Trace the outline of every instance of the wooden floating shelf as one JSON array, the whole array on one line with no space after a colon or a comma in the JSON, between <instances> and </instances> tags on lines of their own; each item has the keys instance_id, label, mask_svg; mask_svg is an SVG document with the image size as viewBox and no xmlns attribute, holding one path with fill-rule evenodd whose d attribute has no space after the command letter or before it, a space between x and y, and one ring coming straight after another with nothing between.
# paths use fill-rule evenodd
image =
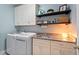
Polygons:
<instances>
[{"instance_id":1,"label":"wooden floating shelf","mask_svg":"<svg viewBox=\"0 0 79 59\"><path fill-rule=\"evenodd\" d=\"M36 24L39 25L47 25L58 24L68 24L72 22L61 22L59 23L52 23L42 24L44 23L40 24Z\"/></svg>"},{"instance_id":2,"label":"wooden floating shelf","mask_svg":"<svg viewBox=\"0 0 79 59\"><path fill-rule=\"evenodd\" d=\"M41 17L46 16L57 15L64 14L68 14L72 11L71 10L67 10L65 11L61 11L50 13L48 13L40 15L36 15L36 17Z\"/></svg>"}]
</instances>

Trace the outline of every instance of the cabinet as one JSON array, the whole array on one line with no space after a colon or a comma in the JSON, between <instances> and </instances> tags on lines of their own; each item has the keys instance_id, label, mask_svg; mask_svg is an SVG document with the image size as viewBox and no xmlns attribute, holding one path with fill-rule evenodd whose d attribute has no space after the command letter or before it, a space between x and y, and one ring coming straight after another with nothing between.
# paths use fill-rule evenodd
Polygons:
<instances>
[{"instance_id":1,"label":"cabinet","mask_svg":"<svg viewBox=\"0 0 79 59\"><path fill-rule=\"evenodd\" d=\"M60 55L61 53L60 52L60 48L61 50L59 42L53 41L51 41L51 46L50 44L51 48L50 51L51 49L51 55Z\"/></svg>"},{"instance_id":2,"label":"cabinet","mask_svg":"<svg viewBox=\"0 0 79 59\"><path fill-rule=\"evenodd\" d=\"M73 43L64 42L58 41L54 41L41 39L33 39L33 55L75 55L76 53L75 48L74 50L75 44Z\"/></svg>"},{"instance_id":3,"label":"cabinet","mask_svg":"<svg viewBox=\"0 0 79 59\"><path fill-rule=\"evenodd\" d=\"M76 54L76 50L74 49L75 45L74 43L61 42L55 41L51 41L51 55L75 55Z\"/></svg>"},{"instance_id":4,"label":"cabinet","mask_svg":"<svg viewBox=\"0 0 79 59\"><path fill-rule=\"evenodd\" d=\"M50 55L50 41L46 40L34 39L33 40L33 55Z\"/></svg>"},{"instance_id":5,"label":"cabinet","mask_svg":"<svg viewBox=\"0 0 79 59\"><path fill-rule=\"evenodd\" d=\"M61 49L60 53L61 51L61 55L75 55L76 53L76 49L74 48L76 44L72 43L62 42L60 43L61 47L60 45Z\"/></svg>"},{"instance_id":6,"label":"cabinet","mask_svg":"<svg viewBox=\"0 0 79 59\"><path fill-rule=\"evenodd\" d=\"M16 26L29 25L35 25L36 21L35 20L35 4L26 4L22 5L15 7L15 24Z\"/></svg>"}]
</instances>

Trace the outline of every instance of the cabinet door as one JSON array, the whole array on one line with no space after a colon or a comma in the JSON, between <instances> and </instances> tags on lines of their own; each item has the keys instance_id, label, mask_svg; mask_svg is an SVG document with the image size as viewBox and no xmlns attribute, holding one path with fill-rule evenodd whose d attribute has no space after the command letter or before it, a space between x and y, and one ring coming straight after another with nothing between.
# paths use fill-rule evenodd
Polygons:
<instances>
[{"instance_id":1,"label":"cabinet door","mask_svg":"<svg viewBox=\"0 0 79 59\"><path fill-rule=\"evenodd\" d=\"M35 25L36 24L35 17L36 17L35 12L35 4L31 4L27 5L28 10L27 8L27 14L26 19L28 20L28 24L31 25Z\"/></svg>"},{"instance_id":2,"label":"cabinet door","mask_svg":"<svg viewBox=\"0 0 79 59\"><path fill-rule=\"evenodd\" d=\"M21 4L21 6L15 7L15 25L25 25L23 24L25 15L24 14L24 8Z\"/></svg>"},{"instance_id":3,"label":"cabinet door","mask_svg":"<svg viewBox=\"0 0 79 59\"><path fill-rule=\"evenodd\" d=\"M50 41L41 39L33 39L33 54L36 55L50 55Z\"/></svg>"},{"instance_id":4,"label":"cabinet door","mask_svg":"<svg viewBox=\"0 0 79 59\"><path fill-rule=\"evenodd\" d=\"M33 45L33 55L40 55L40 47L37 45Z\"/></svg>"},{"instance_id":5,"label":"cabinet door","mask_svg":"<svg viewBox=\"0 0 79 59\"><path fill-rule=\"evenodd\" d=\"M51 55L60 55L60 50L61 46L60 48L60 43L56 41L51 41Z\"/></svg>"},{"instance_id":6,"label":"cabinet door","mask_svg":"<svg viewBox=\"0 0 79 59\"><path fill-rule=\"evenodd\" d=\"M15 49L16 53L15 51L16 55L26 55L27 51L26 53L27 49L26 51L27 47L26 49L26 41L21 39L16 39L16 43L15 46L16 44Z\"/></svg>"},{"instance_id":7,"label":"cabinet door","mask_svg":"<svg viewBox=\"0 0 79 59\"><path fill-rule=\"evenodd\" d=\"M33 47L33 55L50 55L50 47L48 46L49 47L45 46L42 46L36 45L34 46Z\"/></svg>"},{"instance_id":8,"label":"cabinet door","mask_svg":"<svg viewBox=\"0 0 79 59\"><path fill-rule=\"evenodd\" d=\"M74 48L75 46L75 44L73 43L61 42L61 55L75 55L76 53L76 49Z\"/></svg>"},{"instance_id":9,"label":"cabinet door","mask_svg":"<svg viewBox=\"0 0 79 59\"><path fill-rule=\"evenodd\" d=\"M61 42L55 41L51 41L51 55L75 55L76 54L76 50L74 48L75 44L73 43Z\"/></svg>"},{"instance_id":10,"label":"cabinet door","mask_svg":"<svg viewBox=\"0 0 79 59\"><path fill-rule=\"evenodd\" d=\"M66 48L62 48L61 51L61 55L75 55L76 54L75 49Z\"/></svg>"},{"instance_id":11,"label":"cabinet door","mask_svg":"<svg viewBox=\"0 0 79 59\"><path fill-rule=\"evenodd\" d=\"M24 5L20 5L22 6L15 7L15 25L35 25L35 4L26 4Z\"/></svg>"}]
</instances>

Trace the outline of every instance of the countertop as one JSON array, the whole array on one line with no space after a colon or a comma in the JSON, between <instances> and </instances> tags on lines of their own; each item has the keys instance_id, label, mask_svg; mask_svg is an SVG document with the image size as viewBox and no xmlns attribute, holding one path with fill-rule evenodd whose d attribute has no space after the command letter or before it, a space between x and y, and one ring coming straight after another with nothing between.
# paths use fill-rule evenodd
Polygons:
<instances>
[{"instance_id":1,"label":"countertop","mask_svg":"<svg viewBox=\"0 0 79 59\"><path fill-rule=\"evenodd\" d=\"M77 43L75 41L76 39L75 38L71 39L73 38L67 38L67 40L65 40L61 38L61 34L53 33L38 33L32 38L39 39L47 40L58 41L71 43Z\"/></svg>"}]
</instances>

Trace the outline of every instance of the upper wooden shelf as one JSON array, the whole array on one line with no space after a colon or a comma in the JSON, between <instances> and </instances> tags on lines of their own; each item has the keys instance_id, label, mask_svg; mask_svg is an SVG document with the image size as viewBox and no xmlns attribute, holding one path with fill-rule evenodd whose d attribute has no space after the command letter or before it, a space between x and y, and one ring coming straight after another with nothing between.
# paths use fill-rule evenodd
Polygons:
<instances>
[{"instance_id":1,"label":"upper wooden shelf","mask_svg":"<svg viewBox=\"0 0 79 59\"><path fill-rule=\"evenodd\" d=\"M38 17L48 16L55 15L65 14L69 14L71 11L72 10L67 10L65 11L61 11L50 13L48 13L40 15L35 15Z\"/></svg>"}]
</instances>

